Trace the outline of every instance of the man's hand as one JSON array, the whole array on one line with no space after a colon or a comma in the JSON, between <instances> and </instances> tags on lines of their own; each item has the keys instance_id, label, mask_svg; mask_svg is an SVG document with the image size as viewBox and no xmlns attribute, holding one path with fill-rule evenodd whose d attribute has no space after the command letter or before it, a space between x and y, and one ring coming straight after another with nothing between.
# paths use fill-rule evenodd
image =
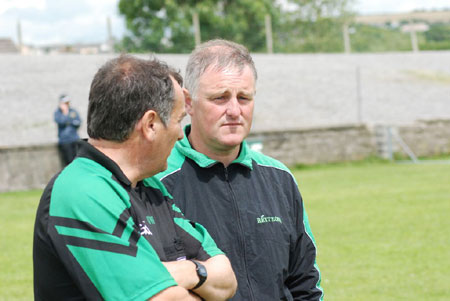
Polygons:
<instances>
[{"instance_id":1,"label":"man's hand","mask_svg":"<svg viewBox=\"0 0 450 301\"><path fill-rule=\"evenodd\" d=\"M178 285L188 290L192 289L198 283L199 279L196 272L196 266L192 261L188 260L179 260L181 261L162 262L169 272L173 278L174 278Z\"/></svg>"}]
</instances>

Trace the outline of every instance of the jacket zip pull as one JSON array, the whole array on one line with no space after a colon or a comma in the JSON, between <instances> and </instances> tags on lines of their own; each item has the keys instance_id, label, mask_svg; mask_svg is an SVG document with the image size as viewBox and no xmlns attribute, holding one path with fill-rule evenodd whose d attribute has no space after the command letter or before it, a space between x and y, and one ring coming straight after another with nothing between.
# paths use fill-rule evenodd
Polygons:
<instances>
[{"instance_id":1,"label":"jacket zip pull","mask_svg":"<svg viewBox=\"0 0 450 301\"><path fill-rule=\"evenodd\" d=\"M224 173L225 179L228 183L228 172L227 167L224 167Z\"/></svg>"}]
</instances>

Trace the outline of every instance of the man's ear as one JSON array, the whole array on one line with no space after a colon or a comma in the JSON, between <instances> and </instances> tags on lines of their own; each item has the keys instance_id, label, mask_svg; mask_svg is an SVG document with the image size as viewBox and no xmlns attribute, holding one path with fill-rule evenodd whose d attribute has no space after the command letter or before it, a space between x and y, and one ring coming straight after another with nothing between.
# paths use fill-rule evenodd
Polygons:
<instances>
[{"instance_id":1,"label":"man's ear","mask_svg":"<svg viewBox=\"0 0 450 301\"><path fill-rule=\"evenodd\" d=\"M140 127L142 132L145 137L151 141L155 139L158 128L159 123L161 123L161 121L157 113L153 110L149 110L144 113L144 114L139 123L140 123Z\"/></svg>"},{"instance_id":2,"label":"man's ear","mask_svg":"<svg viewBox=\"0 0 450 301\"><path fill-rule=\"evenodd\" d=\"M194 114L193 113L192 103L193 101L189 92L186 88L183 88L183 93L185 97L185 105L186 113L190 115Z\"/></svg>"}]
</instances>

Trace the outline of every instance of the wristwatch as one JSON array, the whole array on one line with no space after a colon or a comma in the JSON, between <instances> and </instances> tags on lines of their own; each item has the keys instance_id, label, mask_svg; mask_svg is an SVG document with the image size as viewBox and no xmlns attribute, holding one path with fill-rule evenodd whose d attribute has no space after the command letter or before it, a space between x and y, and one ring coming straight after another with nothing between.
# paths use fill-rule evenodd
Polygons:
<instances>
[{"instance_id":1,"label":"wristwatch","mask_svg":"<svg viewBox=\"0 0 450 301\"><path fill-rule=\"evenodd\" d=\"M195 260L190 259L196 266L196 271L199 278L199 282L197 284L193 289L197 289L198 288L206 281L207 277L207 271L204 265L200 263Z\"/></svg>"}]
</instances>

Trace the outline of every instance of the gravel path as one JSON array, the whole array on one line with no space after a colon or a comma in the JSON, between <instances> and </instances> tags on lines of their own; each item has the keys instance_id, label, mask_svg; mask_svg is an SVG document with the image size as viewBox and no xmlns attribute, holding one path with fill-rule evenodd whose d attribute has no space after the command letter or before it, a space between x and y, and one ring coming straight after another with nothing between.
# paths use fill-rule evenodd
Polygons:
<instances>
[{"instance_id":1,"label":"gravel path","mask_svg":"<svg viewBox=\"0 0 450 301\"><path fill-rule=\"evenodd\" d=\"M360 120L368 125L381 124L407 124L422 119L450 119L450 51L440 52L367 54L341 54L273 55L255 54L254 58L258 71L258 78L255 115L252 131L293 129L353 124ZM102 55L64 55L30 56L8 55L2 54L0 58L0 106L1 110L0 127L0 146L30 145L56 142L56 127L53 121L53 112L56 108L58 95L63 92L68 93L73 100L72 104L84 118L80 134L86 138L86 118L87 102L90 83L97 69L112 56ZM184 71L187 55L158 55L157 57ZM358 108L358 99L361 105L360 114ZM360 93L358 97L358 73Z\"/></svg>"}]
</instances>

